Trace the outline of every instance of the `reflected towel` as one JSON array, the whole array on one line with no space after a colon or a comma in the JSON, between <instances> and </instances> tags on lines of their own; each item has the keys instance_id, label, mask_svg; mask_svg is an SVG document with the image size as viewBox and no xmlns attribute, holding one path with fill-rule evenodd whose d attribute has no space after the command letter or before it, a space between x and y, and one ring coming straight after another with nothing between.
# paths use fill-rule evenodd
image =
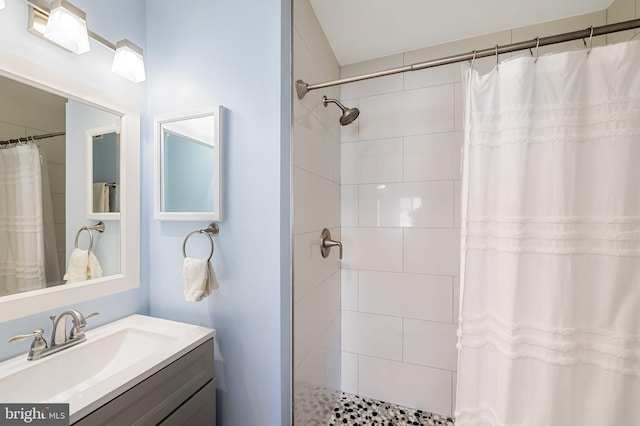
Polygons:
<instances>
[{"instance_id":1,"label":"reflected towel","mask_svg":"<svg viewBox=\"0 0 640 426\"><path fill-rule=\"evenodd\" d=\"M68 283L79 282L102 277L103 271L99 262L95 255L87 250L79 249L75 248L70 255L68 268L63 278Z\"/></svg>"},{"instance_id":2,"label":"reflected towel","mask_svg":"<svg viewBox=\"0 0 640 426\"><path fill-rule=\"evenodd\" d=\"M194 259L186 257L183 262L184 296L186 301L197 302L210 295L212 291L218 288L218 285L212 265L207 259Z\"/></svg>"},{"instance_id":3,"label":"reflected towel","mask_svg":"<svg viewBox=\"0 0 640 426\"><path fill-rule=\"evenodd\" d=\"M104 183L93 183L93 213L109 212L109 188L108 184L103 182Z\"/></svg>"}]
</instances>

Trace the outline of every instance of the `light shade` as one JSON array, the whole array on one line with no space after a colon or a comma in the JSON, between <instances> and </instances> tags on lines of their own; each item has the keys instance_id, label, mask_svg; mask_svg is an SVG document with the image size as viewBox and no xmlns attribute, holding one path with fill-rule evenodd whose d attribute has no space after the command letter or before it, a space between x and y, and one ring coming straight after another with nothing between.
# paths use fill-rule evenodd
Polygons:
<instances>
[{"instance_id":1,"label":"light shade","mask_svg":"<svg viewBox=\"0 0 640 426\"><path fill-rule=\"evenodd\" d=\"M89 40L87 30L85 13L65 0L56 0L51 3L51 10L44 33L46 38L67 49L79 54L84 53L90 50Z\"/></svg>"},{"instance_id":2,"label":"light shade","mask_svg":"<svg viewBox=\"0 0 640 426\"><path fill-rule=\"evenodd\" d=\"M0 0L0 9L4 9L5 7L5 0Z\"/></svg>"},{"instance_id":3,"label":"light shade","mask_svg":"<svg viewBox=\"0 0 640 426\"><path fill-rule=\"evenodd\" d=\"M112 65L112 72L117 74L134 82L140 82L146 80L145 68L144 67L143 53L142 49L128 40L124 39L116 43L116 49Z\"/></svg>"}]
</instances>

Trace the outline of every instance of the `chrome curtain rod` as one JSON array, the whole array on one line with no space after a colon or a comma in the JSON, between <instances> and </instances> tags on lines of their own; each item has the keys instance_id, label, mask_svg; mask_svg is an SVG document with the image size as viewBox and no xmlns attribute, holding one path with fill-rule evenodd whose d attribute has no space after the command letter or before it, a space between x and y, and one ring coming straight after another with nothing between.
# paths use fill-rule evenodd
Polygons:
<instances>
[{"instance_id":1,"label":"chrome curtain rod","mask_svg":"<svg viewBox=\"0 0 640 426\"><path fill-rule=\"evenodd\" d=\"M51 133L31 136L25 137L21 137L19 138L0 141L0 145L2 144L23 143L31 141L61 136L65 135L65 132L57 132Z\"/></svg>"},{"instance_id":2,"label":"chrome curtain rod","mask_svg":"<svg viewBox=\"0 0 640 426\"><path fill-rule=\"evenodd\" d=\"M371 73L314 84L309 84L300 79L296 81L295 86L298 98L302 99L309 91L358 81L407 72L414 71L471 60L475 58L481 58L544 46L580 39L585 39L616 32L640 28L640 19L627 21L596 27L545 37L539 37L528 41L524 41L501 46L496 46L489 48L427 61Z\"/></svg>"}]
</instances>

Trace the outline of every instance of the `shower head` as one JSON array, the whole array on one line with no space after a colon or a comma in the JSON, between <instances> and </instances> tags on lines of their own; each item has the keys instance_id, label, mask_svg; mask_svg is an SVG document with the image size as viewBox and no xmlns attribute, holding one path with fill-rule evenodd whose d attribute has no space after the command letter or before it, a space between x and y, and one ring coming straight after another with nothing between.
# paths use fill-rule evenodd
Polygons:
<instances>
[{"instance_id":1,"label":"shower head","mask_svg":"<svg viewBox=\"0 0 640 426\"><path fill-rule=\"evenodd\" d=\"M358 108L347 108L335 99L329 99L325 96L323 96L323 104L326 108L328 103L335 103L342 110L342 114L339 120L340 124L344 126L349 124L355 120L359 116L359 112Z\"/></svg>"}]
</instances>

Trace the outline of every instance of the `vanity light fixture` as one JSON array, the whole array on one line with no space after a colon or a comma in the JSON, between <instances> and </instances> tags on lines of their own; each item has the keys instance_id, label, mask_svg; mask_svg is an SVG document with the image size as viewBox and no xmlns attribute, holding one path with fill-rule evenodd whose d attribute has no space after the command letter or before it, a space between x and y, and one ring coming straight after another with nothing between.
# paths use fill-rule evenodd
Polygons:
<instances>
[{"instance_id":1,"label":"vanity light fixture","mask_svg":"<svg viewBox=\"0 0 640 426\"><path fill-rule=\"evenodd\" d=\"M124 39L115 44L88 29L86 25L86 14L81 10L71 4L66 0L55 0L51 3L51 7L43 0L23 0L29 7L28 31L37 36L56 43L60 47L79 54L88 51L90 47L88 37L116 53L111 67L113 72L134 82L140 82L146 79L144 66L143 49L128 40ZM76 25L73 33L82 36L67 45L55 39L48 33L54 31L49 27L56 25L53 21L59 19L55 17L58 13L62 13L60 21L66 29L67 24ZM67 12L73 12L71 17Z\"/></svg>"},{"instance_id":2,"label":"vanity light fixture","mask_svg":"<svg viewBox=\"0 0 640 426\"><path fill-rule=\"evenodd\" d=\"M44 36L48 39L61 46L78 54L84 53L90 50L89 40L86 23L86 13L65 0L54 0L51 4L51 9L44 32Z\"/></svg>"},{"instance_id":3,"label":"vanity light fixture","mask_svg":"<svg viewBox=\"0 0 640 426\"><path fill-rule=\"evenodd\" d=\"M126 39L116 42L115 54L112 65L112 72L117 74L134 82L140 82L146 79L143 56L143 50L132 42Z\"/></svg>"}]
</instances>

